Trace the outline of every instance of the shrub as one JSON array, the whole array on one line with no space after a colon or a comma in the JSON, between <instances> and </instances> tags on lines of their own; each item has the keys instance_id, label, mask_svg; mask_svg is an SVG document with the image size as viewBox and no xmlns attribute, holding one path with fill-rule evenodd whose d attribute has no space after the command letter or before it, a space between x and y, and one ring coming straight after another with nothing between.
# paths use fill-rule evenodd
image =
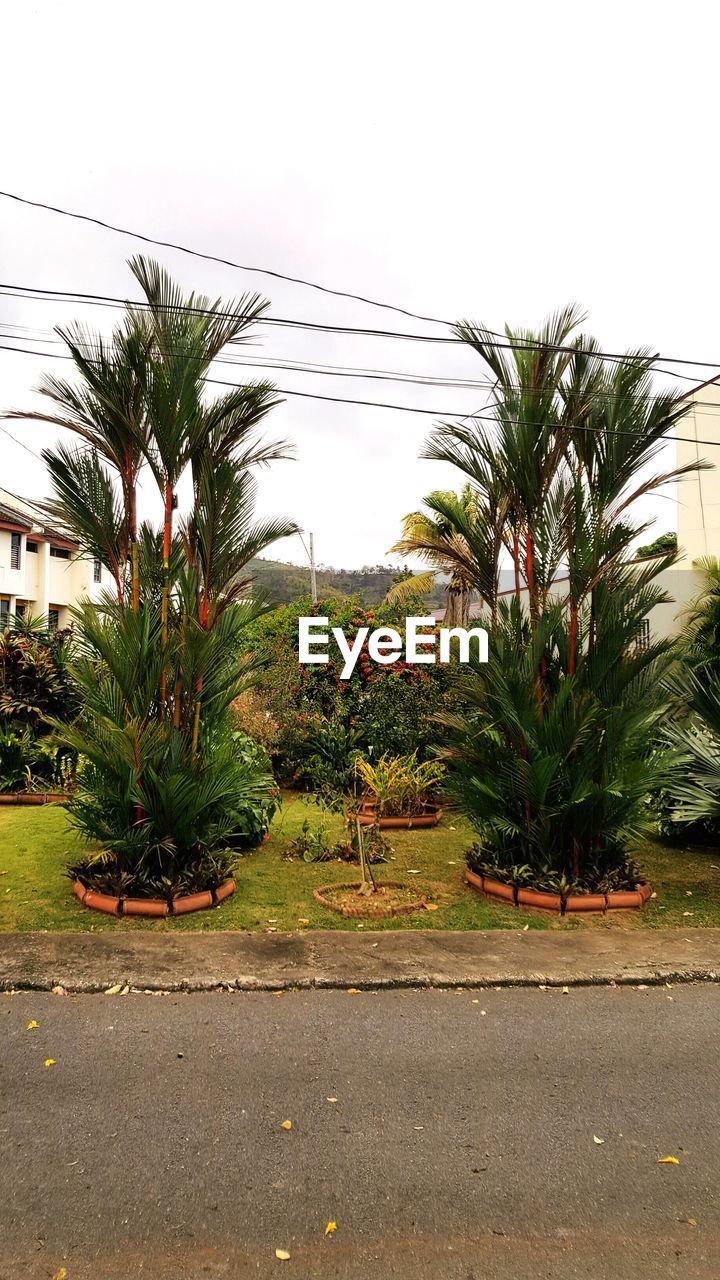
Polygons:
<instances>
[{"instance_id":1,"label":"shrub","mask_svg":"<svg viewBox=\"0 0 720 1280\"><path fill-rule=\"evenodd\" d=\"M419 816L425 812L429 801L440 783L445 773L444 767L437 761L418 762L415 753L405 757L391 757L384 754L375 765L361 758L357 763L357 775L373 800L378 816Z\"/></svg>"}]
</instances>

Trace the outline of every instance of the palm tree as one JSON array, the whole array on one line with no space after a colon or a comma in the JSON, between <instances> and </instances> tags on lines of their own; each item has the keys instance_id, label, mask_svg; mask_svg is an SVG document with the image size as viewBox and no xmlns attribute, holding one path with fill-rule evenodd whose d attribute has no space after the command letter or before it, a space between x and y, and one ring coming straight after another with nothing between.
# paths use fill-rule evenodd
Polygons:
<instances>
[{"instance_id":1,"label":"palm tree","mask_svg":"<svg viewBox=\"0 0 720 1280\"><path fill-rule=\"evenodd\" d=\"M386 554L417 555L432 567L428 572L410 577L392 587L386 595L384 603L391 605L404 603L409 598L426 593L433 589L436 573L448 576L444 622L447 627L467 626L473 586L472 560L467 540L456 528L461 519L460 510L471 519L474 500L470 485L465 485L459 497L448 491L434 491L425 498L426 511L415 511L403 516L401 537ZM444 513L449 505L456 517L454 524Z\"/></svg>"},{"instance_id":2,"label":"palm tree","mask_svg":"<svg viewBox=\"0 0 720 1280\"><path fill-rule=\"evenodd\" d=\"M52 397L66 410L49 418L73 430L83 443L75 451L62 447L45 453L55 491L51 506L88 554L97 555L114 575L117 591L77 609L79 656L73 671L85 706L76 724L64 731L66 741L88 761L69 811L81 832L103 844L101 865L89 860L74 869L85 882L171 897L181 888L214 886L230 864L229 846L244 806L266 804L271 773L237 756L231 733L230 706L243 688L254 663L243 655L243 631L265 606L252 598L246 564L275 540L298 531L293 521L254 519L255 486L250 469L289 454L285 443L264 443L254 432L278 400L268 383L252 383L211 400L207 395L207 371L227 341L238 339L263 313L267 304L254 295L229 305L193 294L186 298L158 264L138 257L129 264L146 297L144 307L130 306L114 346L89 337L76 347L80 384L55 384ZM162 531L137 526L135 486L144 461L155 479L164 507ZM191 477L191 505L178 530L173 528L177 489L186 471ZM109 373L100 397L95 359L86 354L92 350ZM129 562L132 585L130 600L124 588ZM127 387L133 387L133 415L127 410Z\"/></svg>"},{"instance_id":3,"label":"palm tree","mask_svg":"<svg viewBox=\"0 0 720 1280\"><path fill-rule=\"evenodd\" d=\"M525 877L581 887L608 883L608 877L625 875L626 849L639 828L643 798L664 776L665 760L647 749L666 707L658 684L671 659L671 645L659 641L642 650L635 642L641 623L655 605L668 598L656 578L676 560L676 552L641 565L632 564L632 544L643 527L632 521L632 509L637 499L695 468L691 466L653 474L651 466L685 407L678 396L651 394L651 355L635 351L608 369L593 341L576 333L581 317L568 307L537 332L507 330L507 352L485 327L463 322L454 331L479 353L496 380L486 417L437 426L424 455L455 464L471 484L472 518L454 506L443 507L452 533L467 540L473 564L467 581L486 582L484 597L493 608L490 662L460 677L467 713L445 718L448 739L443 753L452 767L455 791L482 836L484 860L518 884ZM512 563L516 592L510 600L498 598L499 565L504 553ZM560 567L566 570L568 583L558 586ZM486 537L470 537L478 526Z\"/></svg>"}]
</instances>

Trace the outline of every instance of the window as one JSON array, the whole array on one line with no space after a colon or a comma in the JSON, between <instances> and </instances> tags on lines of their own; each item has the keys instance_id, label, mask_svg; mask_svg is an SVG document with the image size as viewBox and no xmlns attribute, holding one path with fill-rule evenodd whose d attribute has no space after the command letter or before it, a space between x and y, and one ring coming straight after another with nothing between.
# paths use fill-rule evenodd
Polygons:
<instances>
[{"instance_id":1,"label":"window","mask_svg":"<svg viewBox=\"0 0 720 1280\"><path fill-rule=\"evenodd\" d=\"M28 553L38 553L38 542L29 540L26 543L26 549Z\"/></svg>"},{"instance_id":2,"label":"window","mask_svg":"<svg viewBox=\"0 0 720 1280\"><path fill-rule=\"evenodd\" d=\"M9 605L10 603L9 598L5 597L0 599L0 628L4 629L6 628L9 615Z\"/></svg>"},{"instance_id":3,"label":"window","mask_svg":"<svg viewBox=\"0 0 720 1280\"><path fill-rule=\"evenodd\" d=\"M636 641L636 645L637 649L643 651L648 649L650 644L650 624L648 618L641 620L637 634Z\"/></svg>"},{"instance_id":4,"label":"window","mask_svg":"<svg viewBox=\"0 0 720 1280\"><path fill-rule=\"evenodd\" d=\"M21 534L13 532L11 535L11 556L10 567L15 570L19 570L21 566Z\"/></svg>"},{"instance_id":5,"label":"window","mask_svg":"<svg viewBox=\"0 0 720 1280\"><path fill-rule=\"evenodd\" d=\"M57 631L59 624L59 609L57 608L50 607L48 611L48 629L51 631Z\"/></svg>"},{"instance_id":6,"label":"window","mask_svg":"<svg viewBox=\"0 0 720 1280\"><path fill-rule=\"evenodd\" d=\"M69 549L61 547L51 546L50 549L50 556L53 557L68 560L70 559L70 553Z\"/></svg>"},{"instance_id":7,"label":"window","mask_svg":"<svg viewBox=\"0 0 720 1280\"><path fill-rule=\"evenodd\" d=\"M18 602L16 605L16 616L21 619L25 618L27 606L25 602Z\"/></svg>"},{"instance_id":8,"label":"window","mask_svg":"<svg viewBox=\"0 0 720 1280\"><path fill-rule=\"evenodd\" d=\"M93 561L93 583L101 583L101 561L96 558Z\"/></svg>"}]
</instances>

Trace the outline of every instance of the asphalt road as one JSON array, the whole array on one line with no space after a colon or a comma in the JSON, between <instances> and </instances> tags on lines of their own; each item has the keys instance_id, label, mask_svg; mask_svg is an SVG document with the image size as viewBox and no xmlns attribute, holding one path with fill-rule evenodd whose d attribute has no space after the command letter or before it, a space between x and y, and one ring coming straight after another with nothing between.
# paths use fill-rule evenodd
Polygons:
<instances>
[{"instance_id":1,"label":"asphalt road","mask_svg":"<svg viewBox=\"0 0 720 1280\"><path fill-rule=\"evenodd\" d=\"M121 1280L137 1276L210 1280L264 1276L447 1280L690 1277L718 1280L720 1266L720 986L666 988L538 990L234 993L65 997L27 993L0 997L0 1278L7 1280ZM289 1261L275 1259L276 1247L290 1252ZM657 1164L671 1154L680 1164Z\"/></svg>"}]
</instances>

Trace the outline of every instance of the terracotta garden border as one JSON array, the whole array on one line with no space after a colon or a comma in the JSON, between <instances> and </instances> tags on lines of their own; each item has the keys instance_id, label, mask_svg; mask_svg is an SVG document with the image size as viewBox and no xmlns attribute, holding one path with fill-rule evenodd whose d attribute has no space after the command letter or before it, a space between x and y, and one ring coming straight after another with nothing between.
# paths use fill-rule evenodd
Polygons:
<instances>
[{"instance_id":1,"label":"terracotta garden border","mask_svg":"<svg viewBox=\"0 0 720 1280\"><path fill-rule=\"evenodd\" d=\"M427 902L427 895L418 890L417 902L401 904L393 907L371 907L367 909L363 907L344 907L323 896L329 891L335 889L359 889L362 882L341 882L326 885L313 889L313 896L319 904L340 914L347 918L389 918L400 915L410 914L423 908ZM414 887L400 881L380 881L380 887L410 889Z\"/></svg>"},{"instance_id":2,"label":"terracotta garden border","mask_svg":"<svg viewBox=\"0 0 720 1280\"><path fill-rule=\"evenodd\" d=\"M123 897L116 897L87 888L78 880L73 881L73 892L81 904L89 908L113 915L151 917L171 917L215 906L234 893L237 881L231 878L224 882L216 889L177 897L172 900L172 911L169 907L167 901L160 899L142 899Z\"/></svg>"},{"instance_id":3,"label":"terracotta garden border","mask_svg":"<svg viewBox=\"0 0 720 1280\"><path fill-rule=\"evenodd\" d=\"M36 792L23 792L19 793L0 793L0 804L15 805L41 805L49 803L59 803L70 798L70 793Z\"/></svg>"},{"instance_id":4,"label":"terracotta garden border","mask_svg":"<svg viewBox=\"0 0 720 1280\"><path fill-rule=\"evenodd\" d=\"M363 826L378 824L381 829L414 829L434 827L439 823L443 815L443 808L438 805L427 805L425 814L411 816L380 816L379 821L374 806L367 804L363 804L358 811L350 815L353 819L357 819Z\"/></svg>"},{"instance_id":5,"label":"terracotta garden border","mask_svg":"<svg viewBox=\"0 0 720 1280\"><path fill-rule=\"evenodd\" d=\"M577 913L602 913L616 909L641 909L650 898L652 893L651 885L646 881L638 883L634 891L612 891L608 893L570 895L565 901L557 894L526 888L518 888L476 873L467 868L465 872L465 880L475 891L492 900L509 905L543 911L551 911L558 914Z\"/></svg>"}]
</instances>

